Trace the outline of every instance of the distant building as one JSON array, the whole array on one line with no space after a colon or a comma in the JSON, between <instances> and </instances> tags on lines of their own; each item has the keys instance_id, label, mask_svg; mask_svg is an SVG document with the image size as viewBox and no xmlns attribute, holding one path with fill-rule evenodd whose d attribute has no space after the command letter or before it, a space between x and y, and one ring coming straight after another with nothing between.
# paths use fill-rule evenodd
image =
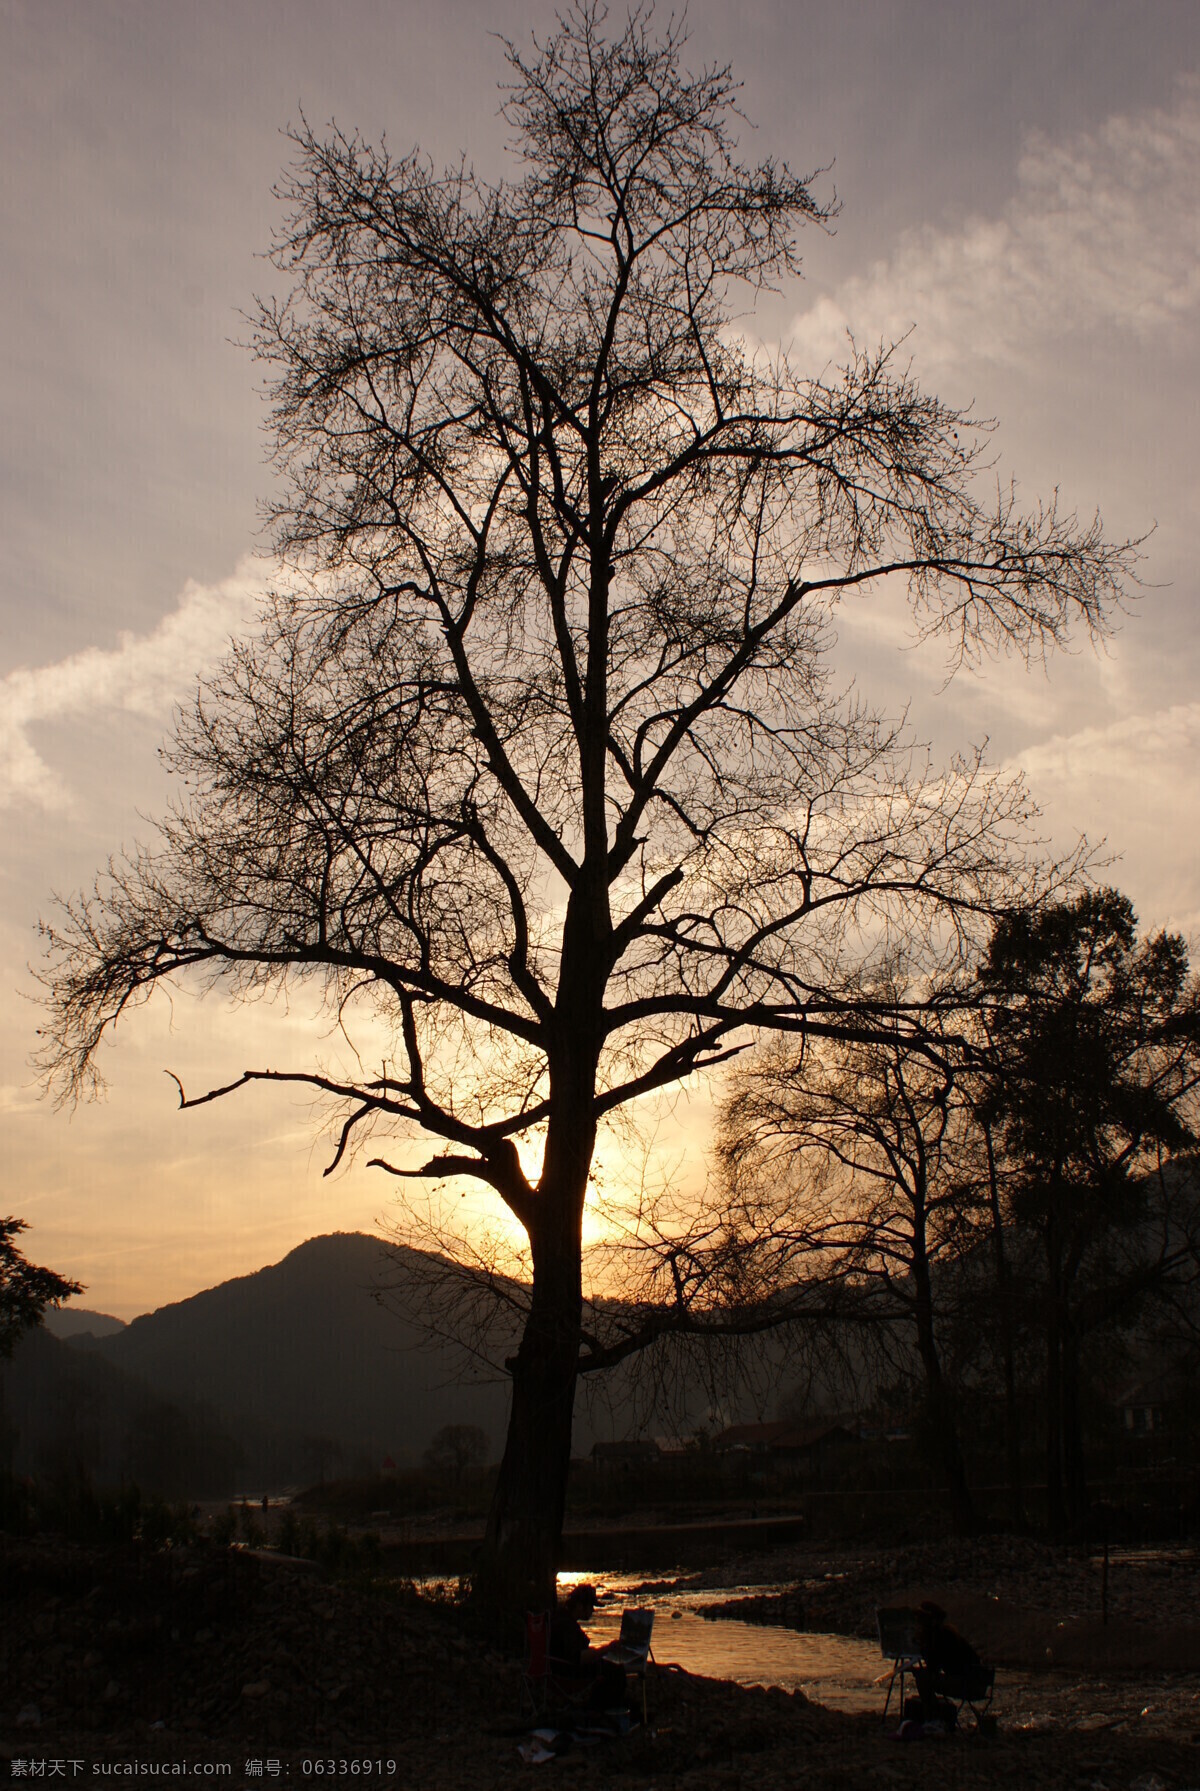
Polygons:
<instances>
[{"instance_id":1,"label":"distant building","mask_svg":"<svg viewBox=\"0 0 1200 1791\"><path fill-rule=\"evenodd\" d=\"M653 1439L635 1439L594 1443L591 1452L592 1463L595 1468L611 1472L625 1472L657 1462L661 1459L662 1452L657 1441Z\"/></svg>"},{"instance_id":2,"label":"distant building","mask_svg":"<svg viewBox=\"0 0 1200 1791\"><path fill-rule=\"evenodd\" d=\"M1181 1391L1177 1378L1169 1375L1162 1375L1129 1384L1118 1395L1115 1401L1123 1433L1128 1436L1149 1435L1164 1429L1171 1407L1179 1400Z\"/></svg>"},{"instance_id":3,"label":"distant building","mask_svg":"<svg viewBox=\"0 0 1200 1791\"><path fill-rule=\"evenodd\" d=\"M764 1466L769 1464L794 1474L820 1476L828 1455L858 1443L857 1433L838 1420L823 1419L803 1423L791 1420L733 1426L716 1436L712 1445L714 1452L725 1455L749 1457Z\"/></svg>"},{"instance_id":4,"label":"distant building","mask_svg":"<svg viewBox=\"0 0 1200 1791\"><path fill-rule=\"evenodd\" d=\"M864 1421L856 1429L856 1433L863 1442L902 1443L911 1441L913 1433L911 1419L903 1414L886 1413Z\"/></svg>"}]
</instances>

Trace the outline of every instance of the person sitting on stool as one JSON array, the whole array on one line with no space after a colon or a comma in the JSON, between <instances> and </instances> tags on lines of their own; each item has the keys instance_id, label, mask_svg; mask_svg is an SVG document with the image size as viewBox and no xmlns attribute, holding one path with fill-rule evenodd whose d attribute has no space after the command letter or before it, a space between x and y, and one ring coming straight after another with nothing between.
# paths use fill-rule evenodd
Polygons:
<instances>
[{"instance_id":1,"label":"person sitting on stool","mask_svg":"<svg viewBox=\"0 0 1200 1791\"><path fill-rule=\"evenodd\" d=\"M628 1699L625 1671L619 1663L607 1656L606 1650L593 1648L580 1622L592 1616L596 1603L595 1587L586 1582L572 1588L564 1605L556 1611L551 1621L548 1650L551 1669L558 1679L569 1682L576 1689L587 1692L587 1705L594 1710L627 1709Z\"/></svg>"},{"instance_id":2,"label":"person sitting on stool","mask_svg":"<svg viewBox=\"0 0 1200 1791\"><path fill-rule=\"evenodd\" d=\"M961 1701L982 1697L988 1689L989 1675L975 1649L946 1619L946 1612L932 1600L920 1604L923 1662L914 1672L923 1718L928 1721L935 1716L939 1698Z\"/></svg>"}]
</instances>

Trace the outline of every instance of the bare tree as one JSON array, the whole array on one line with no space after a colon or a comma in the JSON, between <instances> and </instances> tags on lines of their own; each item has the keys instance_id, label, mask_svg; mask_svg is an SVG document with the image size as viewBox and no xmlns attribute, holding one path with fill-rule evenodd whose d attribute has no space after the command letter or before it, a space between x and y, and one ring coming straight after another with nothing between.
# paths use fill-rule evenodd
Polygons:
<instances>
[{"instance_id":1,"label":"bare tree","mask_svg":"<svg viewBox=\"0 0 1200 1791\"><path fill-rule=\"evenodd\" d=\"M448 1481L456 1488L481 1473L487 1461L488 1441L487 1434L475 1425L453 1424L441 1427L434 1435L423 1456L424 1465L432 1474Z\"/></svg>"},{"instance_id":2,"label":"bare tree","mask_svg":"<svg viewBox=\"0 0 1200 1791\"><path fill-rule=\"evenodd\" d=\"M273 378L278 548L296 577L179 729L172 755L188 792L159 838L53 925L48 1067L69 1092L87 1087L105 1031L160 981L193 970L247 994L317 977L348 1026L363 1005L394 1039L379 1075L293 1077L345 1107L336 1161L371 1138L420 1131L441 1145L422 1162L377 1158L399 1176L472 1176L492 1189L529 1236L533 1287L512 1374L511 1419L478 1582L479 1594L512 1606L549 1593L562 1517L581 1340L581 1226L598 1128L628 1104L729 1058L756 1028L866 1038L880 1020L861 968L901 935L952 929L956 910L987 908L1026 803L971 761L935 772L899 731L831 689L827 649L837 600L893 579L907 583L918 625L963 658L1005 645L1037 654L1077 624L1100 630L1130 568L1130 552L1049 506L1022 513L1010 492L980 497L979 428L918 389L891 351L853 355L837 376L810 378L739 345L731 297L795 273L797 229L827 215L806 182L778 163L739 160L735 87L726 68L685 71L678 22L656 37L645 13L606 39L602 11L586 5L528 53L511 46L504 112L521 162L516 179L493 181L302 128L275 257L293 290L260 312L255 343ZM187 1105L278 1074L255 1067ZM905 1008L887 1028L919 1029L920 1012Z\"/></svg>"},{"instance_id":3,"label":"bare tree","mask_svg":"<svg viewBox=\"0 0 1200 1791\"><path fill-rule=\"evenodd\" d=\"M963 1053L947 1040L935 1054L932 1036L924 1052L881 1039L800 1052L778 1040L744 1060L730 1090L722 1116L721 1152L745 1234L778 1254L784 1242L814 1305L821 1289L848 1283L859 1290L861 1309L877 1326L908 1332L923 1375L926 1437L960 1530L973 1529L976 1518L959 1436L953 1393L945 1372L942 1333L955 1288L954 1270L976 1242L987 1220L986 1187L978 1178L978 1139L970 1093L963 1094Z\"/></svg>"}]
</instances>

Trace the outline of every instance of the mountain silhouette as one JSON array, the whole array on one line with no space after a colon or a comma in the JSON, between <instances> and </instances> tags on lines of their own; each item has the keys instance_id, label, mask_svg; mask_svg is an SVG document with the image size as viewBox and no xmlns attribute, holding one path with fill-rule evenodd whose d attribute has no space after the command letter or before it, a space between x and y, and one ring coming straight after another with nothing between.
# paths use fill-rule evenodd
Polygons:
<instances>
[{"instance_id":1,"label":"mountain silhouette","mask_svg":"<svg viewBox=\"0 0 1200 1791\"><path fill-rule=\"evenodd\" d=\"M431 1293L450 1268L442 1258L355 1232L310 1238L277 1263L136 1318L128 1325L83 1311L48 1313L49 1325L23 1338L0 1380L16 1440L7 1451L22 1472L74 1458L101 1480L137 1477L144 1490L254 1494L324 1478L372 1472L388 1457L400 1468L418 1465L433 1436L446 1425L476 1425L487 1437L489 1460L499 1459L508 1417L508 1377L493 1370L490 1379L462 1346L430 1332ZM598 1438L611 1439L645 1427L647 1408L633 1400L627 1374L622 1369L581 1390L576 1409L574 1452L584 1455Z\"/></svg>"},{"instance_id":2,"label":"mountain silhouette","mask_svg":"<svg viewBox=\"0 0 1200 1791\"><path fill-rule=\"evenodd\" d=\"M140 1377L102 1359L86 1332L70 1343L38 1326L18 1339L12 1358L0 1365L0 1464L22 1474L33 1474L63 1488L78 1487L83 1476L99 1487L133 1482L146 1491L173 1497L221 1496L230 1492L242 1469L242 1447L225 1422L206 1405L193 1399L172 1399Z\"/></svg>"},{"instance_id":3,"label":"mountain silhouette","mask_svg":"<svg viewBox=\"0 0 1200 1791\"><path fill-rule=\"evenodd\" d=\"M403 1282L406 1270L426 1269L430 1260L359 1233L340 1233L309 1239L276 1263L140 1317L116 1333L90 1341L87 1348L171 1398L204 1402L224 1415L246 1450L248 1471L284 1449L299 1477L314 1471L338 1462L340 1471L373 1467L389 1455L400 1466L417 1462L435 1431L450 1422L479 1425L497 1455L506 1421L507 1385L465 1383L460 1351L430 1343L427 1332L383 1306L374 1295L381 1284Z\"/></svg>"},{"instance_id":4,"label":"mountain silhouette","mask_svg":"<svg viewBox=\"0 0 1200 1791\"><path fill-rule=\"evenodd\" d=\"M88 1335L96 1337L110 1335L123 1329L125 1321L112 1316L73 1306L48 1307L43 1314L43 1324L46 1331L59 1339L73 1339Z\"/></svg>"}]
</instances>

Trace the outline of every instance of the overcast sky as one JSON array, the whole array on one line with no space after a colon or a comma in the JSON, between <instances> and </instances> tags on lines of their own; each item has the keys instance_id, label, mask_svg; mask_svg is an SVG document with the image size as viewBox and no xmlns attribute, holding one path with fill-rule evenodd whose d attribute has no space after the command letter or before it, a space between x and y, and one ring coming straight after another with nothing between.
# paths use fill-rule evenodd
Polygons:
<instances>
[{"instance_id":1,"label":"overcast sky","mask_svg":"<svg viewBox=\"0 0 1200 1791\"><path fill-rule=\"evenodd\" d=\"M198 1081L268 1059L301 1061L313 1039L310 1015L257 1012L252 1054L242 1021L220 1001L159 1003L122 1031L106 1102L65 1116L39 1101L27 1065L38 1017L28 1000L37 915L140 835L165 798L156 750L173 708L255 602L258 504L269 492L260 401L238 314L262 288L289 121L337 122L450 162L464 149L482 173L500 169L505 131L495 116L503 64L492 32L523 40L553 24L550 5L400 0L206 0L3 0L0 87L3 146L3 637L0 646L0 956L0 1102L6 1186L0 1205L31 1220L30 1253L88 1282L85 1304L126 1316L261 1265L316 1231L368 1227L388 1210L389 1191L361 1169L326 1182L309 1112L274 1096L177 1115L165 1066ZM846 342L904 336L918 375L945 397L1001 419L995 449L1028 495L1053 490L1122 537L1148 531L1142 600L1104 656L1084 647L1035 674L1005 663L946 685L935 654L908 649L900 607L878 602L845 611L840 655L875 701L910 708L918 731L946 753L988 736L993 759L1025 768L1057 844L1105 836L1144 924L1200 932L1200 630L1196 627L1197 375L1200 370L1200 11L1193 0L845 0L838 5L703 2L689 6L692 61L732 60L757 132L751 151L780 155L842 201L834 234L809 233L804 281L771 300L754 327L820 370Z\"/></svg>"}]
</instances>

